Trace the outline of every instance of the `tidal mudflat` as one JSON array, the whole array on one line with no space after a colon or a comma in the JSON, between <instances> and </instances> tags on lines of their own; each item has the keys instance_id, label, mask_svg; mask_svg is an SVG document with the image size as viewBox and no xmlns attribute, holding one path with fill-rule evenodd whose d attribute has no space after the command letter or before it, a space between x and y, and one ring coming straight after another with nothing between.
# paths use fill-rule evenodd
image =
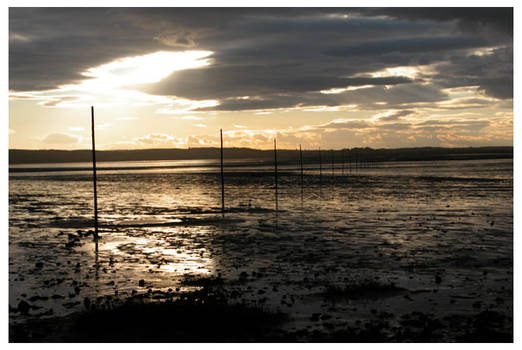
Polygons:
<instances>
[{"instance_id":1,"label":"tidal mudflat","mask_svg":"<svg viewBox=\"0 0 522 350\"><path fill-rule=\"evenodd\" d=\"M283 168L278 179L278 203L276 212L273 174L267 169L226 172L226 213L222 216L219 173L175 170L100 172L98 180L101 238L96 244L92 236L92 184L89 172L11 174L9 184L9 316L11 341L217 341L338 341L391 342L395 341L470 342L477 341L512 342L513 308L513 175L511 159L385 163L362 169L324 170L322 176L308 168L301 187L299 172Z\"/></svg>"}]
</instances>

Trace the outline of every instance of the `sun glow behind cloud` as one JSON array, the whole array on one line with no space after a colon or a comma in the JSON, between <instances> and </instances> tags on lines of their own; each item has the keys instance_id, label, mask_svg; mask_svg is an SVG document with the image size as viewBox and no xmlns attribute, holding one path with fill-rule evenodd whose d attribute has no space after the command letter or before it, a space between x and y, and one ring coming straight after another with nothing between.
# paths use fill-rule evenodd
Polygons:
<instances>
[{"instance_id":1,"label":"sun glow behind cloud","mask_svg":"<svg viewBox=\"0 0 522 350\"><path fill-rule=\"evenodd\" d=\"M187 51L183 52L158 52L142 56L131 57L123 58L88 70L82 74L95 79L85 81L82 85L88 88L111 87L121 87L136 84L145 84L159 82L173 72L180 70L204 67L210 64L210 59L204 59L213 53L210 51Z\"/></svg>"},{"instance_id":2,"label":"sun glow behind cloud","mask_svg":"<svg viewBox=\"0 0 522 350\"><path fill-rule=\"evenodd\" d=\"M428 76L435 73L434 69L434 65L420 65L418 66L404 66L392 67L386 68L380 71L373 72L369 74L372 78L399 77L406 77L412 79L416 79L424 75Z\"/></svg>"},{"instance_id":3,"label":"sun glow behind cloud","mask_svg":"<svg viewBox=\"0 0 522 350\"><path fill-rule=\"evenodd\" d=\"M169 52L161 51L145 55L122 58L91 68L81 73L87 79L79 83L63 85L54 90L14 93L10 94L11 99L25 99L40 100L38 104L47 107L82 108L91 105L95 105L99 107L112 107L122 105L130 105L134 106L153 105L163 106L167 110L181 110L185 111L200 107L216 105L218 103L214 100L196 101L192 104L189 100L172 97L150 95L137 90L136 86L158 82L176 71L188 69L201 68L211 64L210 56L214 52L208 51L197 51Z\"/></svg>"},{"instance_id":4,"label":"sun glow behind cloud","mask_svg":"<svg viewBox=\"0 0 522 350\"><path fill-rule=\"evenodd\" d=\"M375 86L373 85L364 85L360 86L352 86L344 88L334 88L326 90L320 90L320 93L325 94L337 94L342 93L348 91L352 91L357 90L371 88Z\"/></svg>"}]
</instances>

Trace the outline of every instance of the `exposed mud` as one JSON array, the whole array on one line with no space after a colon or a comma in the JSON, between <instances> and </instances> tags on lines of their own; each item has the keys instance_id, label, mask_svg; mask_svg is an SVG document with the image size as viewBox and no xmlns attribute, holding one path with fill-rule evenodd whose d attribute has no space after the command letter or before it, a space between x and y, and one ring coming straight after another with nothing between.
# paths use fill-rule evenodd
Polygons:
<instances>
[{"instance_id":1,"label":"exposed mud","mask_svg":"<svg viewBox=\"0 0 522 350\"><path fill-rule=\"evenodd\" d=\"M136 298L175 308L180 297L203 290L222 296L219 308L238 307L245 312L284 316L269 331L249 337L202 338L201 341L508 341L512 338L513 274L513 197L512 162L497 160L442 163L437 167L419 165L403 174L400 169L370 169L333 176L307 174L302 189L298 174L280 174L278 212L275 211L273 180L270 173L228 174L226 178L226 214L221 214L219 178L216 174L145 173L141 174L101 174L99 180L101 239L95 244L92 234L91 182L89 176L11 177L9 211L9 293L11 341L58 341L66 335L40 336L36 334L45 321L53 327L64 320L97 310L113 310ZM101 341L90 333L77 334L71 331L69 340ZM188 334L173 333L167 341L197 341ZM159 317L163 308L151 307L149 318ZM167 339L151 331L158 341Z\"/></svg>"}]
</instances>

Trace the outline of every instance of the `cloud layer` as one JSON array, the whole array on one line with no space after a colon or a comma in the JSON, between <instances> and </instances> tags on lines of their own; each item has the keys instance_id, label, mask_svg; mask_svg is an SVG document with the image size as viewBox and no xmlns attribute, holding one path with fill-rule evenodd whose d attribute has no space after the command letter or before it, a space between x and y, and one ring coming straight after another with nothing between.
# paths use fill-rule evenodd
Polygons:
<instances>
[{"instance_id":1,"label":"cloud layer","mask_svg":"<svg viewBox=\"0 0 522 350\"><path fill-rule=\"evenodd\" d=\"M154 106L158 115L191 115L198 120L209 113L247 113L260 118L263 113L278 113L284 111L328 111L365 113L366 118L334 117L328 122L307 123L308 130L271 127L289 140L328 134L383 146L410 140L410 144L457 144L466 139L472 143L475 136L487 142L510 137L497 135L493 129L502 123L484 112L474 114L474 120L446 119L433 122L432 114L463 110L510 111L513 94L513 10L509 8L9 8L9 88L14 101L37 100L40 106L47 108L67 108L87 102L81 88L97 81L86 73L112 62L115 75L126 72L113 62L138 62L140 57L151 57L161 52L204 52L205 63L188 65L182 69L173 69L159 79L131 81L113 94L106 93L107 84L100 84L99 104L109 101L135 106ZM213 139L203 135L194 140L156 130L128 140L139 146L162 144L202 144ZM271 132L255 132L241 119L230 123L245 126L235 133L254 145L264 142ZM72 143L66 134L53 133L46 142ZM193 125L201 131L214 127L210 122L203 121ZM161 67L169 65L168 59L161 62Z\"/></svg>"},{"instance_id":2,"label":"cloud layer","mask_svg":"<svg viewBox=\"0 0 522 350\"><path fill-rule=\"evenodd\" d=\"M141 55L161 50L184 50L192 48L214 51L214 63L211 67L176 72L159 83L142 87L149 93L195 99L219 99L243 96L258 96L269 107L273 105L273 94L300 95L304 92L363 85L395 85L408 83L408 78L398 77L378 80L353 76L375 72L387 67L414 65L439 64L435 81L443 86L479 85L488 95L500 98L511 98L512 91L512 9L396 9L207 9L175 8L161 9L11 8L10 13L10 89L16 91L49 89L84 79L79 73L91 67L122 57ZM469 55L472 51L490 47L503 47L485 55Z\"/></svg>"}]
</instances>

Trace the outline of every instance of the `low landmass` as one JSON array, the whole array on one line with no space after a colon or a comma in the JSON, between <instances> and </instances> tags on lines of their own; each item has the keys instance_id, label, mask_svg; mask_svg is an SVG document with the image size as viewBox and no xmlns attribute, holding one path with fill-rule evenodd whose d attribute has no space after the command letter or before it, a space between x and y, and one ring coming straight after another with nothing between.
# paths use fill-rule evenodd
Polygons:
<instances>
[{"instance_id":1,"label":"low landmass","mask_svg":"<svg viewBox=\"0 0 522 350\"><path fill-rule=\"evenodd\" d=\"M358 148L330 150L321 150L323 161L330 162L333 155L336 162L340 162L344 154L344 161L371 161L375 162L388 161L413 161L446 160L513 158L513 146L499 146L497 147L478 147L456 148L430 147L387 149ZM175 149L110 150L104 150L96 151L97 162L118 161L176 160L219 159L221 149L213 147L203 147L201 148ZM9 149L9 164L52 163L89 162L92 160L91 150L35 150ZM261 150L249 148L224 148L225 159L253 159L261 161L268 161L273 159L273 150ZM299 150L280 149L278 153L278 162L294 162L299 160ZM319 156L319 150L303 150L303 161L317 161Z\"/></svg>"}]
</instances>

